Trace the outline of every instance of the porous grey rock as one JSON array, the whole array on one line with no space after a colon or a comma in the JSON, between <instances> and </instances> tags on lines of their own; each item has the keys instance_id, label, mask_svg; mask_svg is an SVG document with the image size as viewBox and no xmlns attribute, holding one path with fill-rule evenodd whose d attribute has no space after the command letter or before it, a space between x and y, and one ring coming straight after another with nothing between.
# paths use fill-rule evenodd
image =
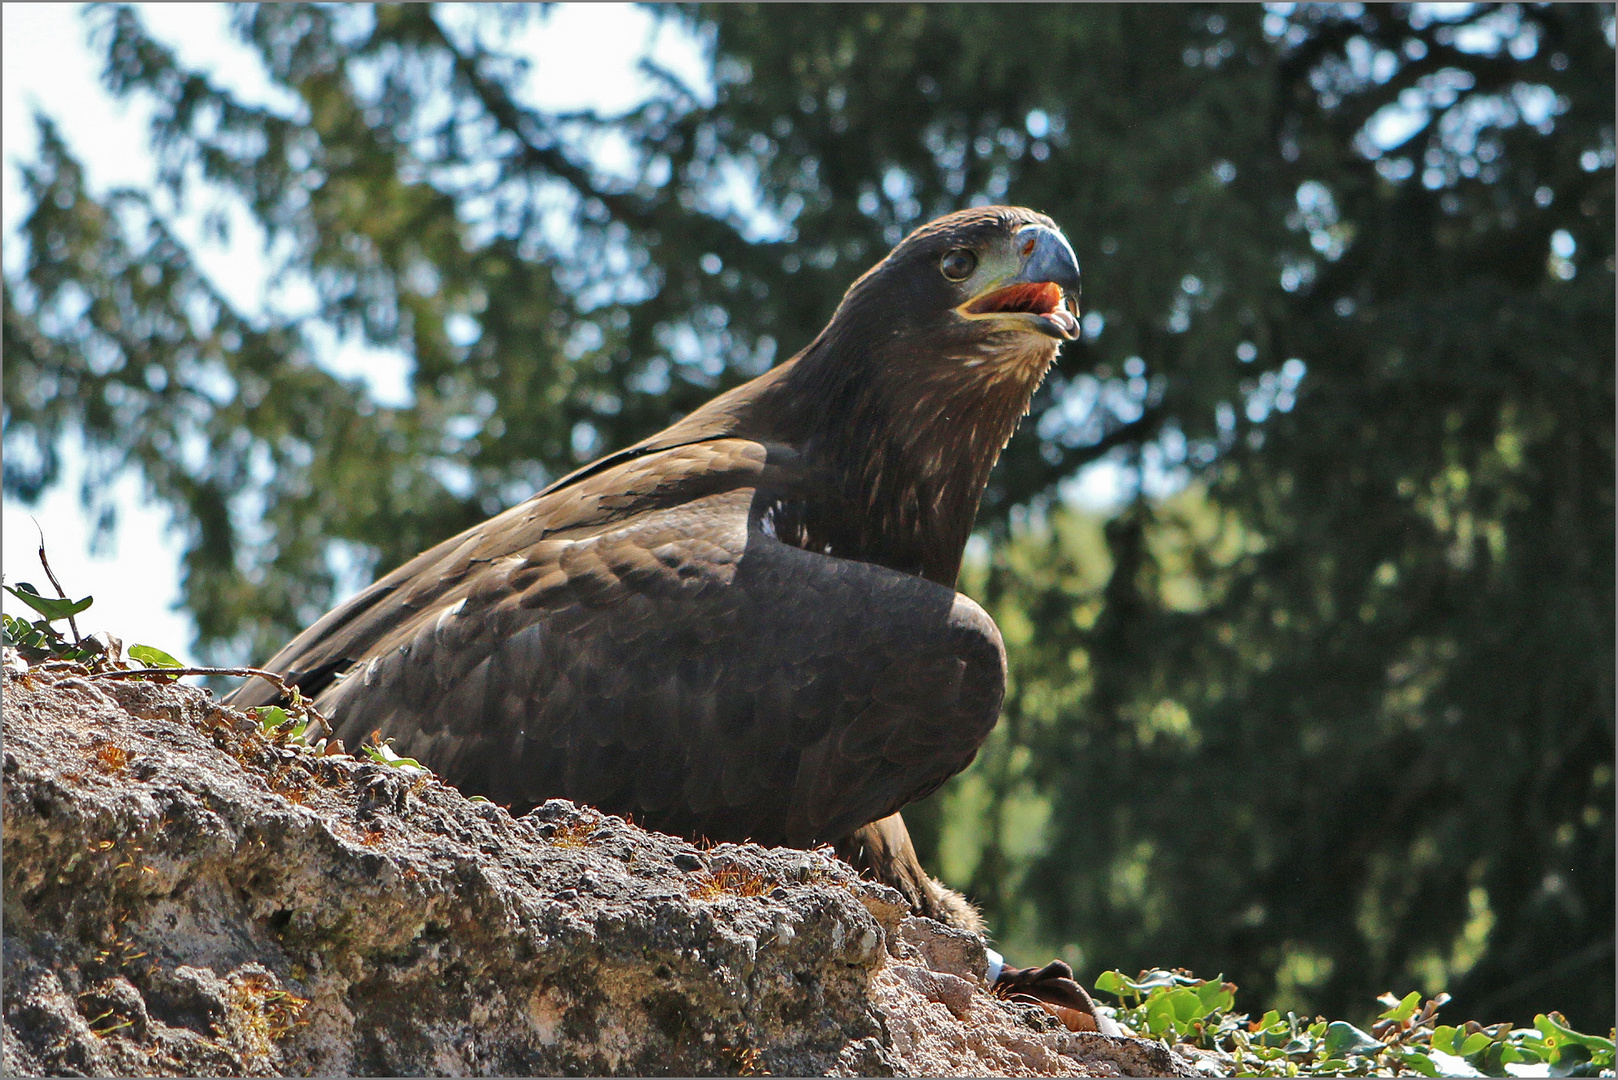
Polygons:
<instances>
[{"instance_id":1,"label":"porous grey rock","mask_svg":"<svg viewBox=\"0 0 1618 1080\"><path fill-rule=\"evenodd\" d=\"M981 977L982 940L910 917L896 892L863 880L827 851L692 845L556 799L519 819L418 772L266 741L253 718L219 706L197 688L4 666L4 1070L9 1074L171 1075L372 1074L882 1074L932 1072L1093 1075L1185 1070L1152 1043L1072 1036L1039 1010L994 999Z\"/></svg>"},{"instance_id":2,"label":"porous grey rock","mask_svg":"<svg viewBox=\"0 0 1618 1080\"><path fill-rule=\"evenodd\" d=\"M982 937L943 924L931 919L907 916L901 922L896 940L901 945L894 955L919 957L927 967L937 971L950 973L978 982L986 978L989 964L985 945Z\"/></svg>"}]
</instances>

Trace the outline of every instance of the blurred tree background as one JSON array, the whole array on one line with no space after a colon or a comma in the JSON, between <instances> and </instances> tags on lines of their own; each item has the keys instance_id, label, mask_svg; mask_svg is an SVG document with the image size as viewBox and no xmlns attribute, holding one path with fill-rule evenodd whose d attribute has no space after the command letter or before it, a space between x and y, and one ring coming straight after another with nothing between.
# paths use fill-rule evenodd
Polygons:
<instances>
[{"instance_id":1,"label":"blurred tree background","mask_svg":"<svg viewBox=\"0 0 1618 1080\"><path fill-rule=\"evenodd\" d=\"M159 187L96 193L47 118L25 172L27 261L4 285L5 490L27 500L59 480L64 439L83 436L95 483L134 468L186 537L183 589L206 656L261 659L352 584L521 499L568 468L643 435L808 343L850 281L914 225L967 203L1012 202L1048 211L1066 230L1086 270L1085 340L1067 347L993 479L963 582L1005 629L1014 677L1003 721L974 767L908 814L927 863L975 897L1017 961L1064 955L1089 979L1102 969L1177 964L1238 981L1244 1002L1364 1018L1376 992L1449 989L1452 1017L1517 1021L1556 1007L1587 1031L1612 1023L1614 885L1614 18L1612 6L719 6L663 10L712 45L711 88L657 71L663 91L625 115L545 112L523 98L530 66L503 43L535 8L241 6L233 24L296 107L250 103L181 63L128 6L91 12L113 92L153 103ZM308 315L259 318L232 307L174 231L174 215L201 209L220 231L243 205L266 235L265 263L310 292ZM409 402L383 405L315 360L332 337L401 349L413 360ZM1080 468L1105 456L1126 487L1113 513L1082 511L1069 496Z\"/></svg>"}]
</instances>

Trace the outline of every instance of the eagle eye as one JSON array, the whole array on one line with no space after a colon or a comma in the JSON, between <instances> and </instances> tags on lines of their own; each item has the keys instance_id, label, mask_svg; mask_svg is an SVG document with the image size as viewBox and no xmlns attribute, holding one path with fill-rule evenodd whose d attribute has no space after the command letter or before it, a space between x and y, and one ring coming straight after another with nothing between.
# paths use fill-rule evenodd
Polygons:
<instances>
[{"instance_id":1,"label":"eagle eye","mask_svg":"<svg viewBox=\"0 0 1618 1080\"><path fill-rule=\"evenodd\" d=\"M977 266L977 256L966 248L956 248L944 253L940 263L940 270L947 279L958 282L970 276Z\"/></svg>"}]
</instances>

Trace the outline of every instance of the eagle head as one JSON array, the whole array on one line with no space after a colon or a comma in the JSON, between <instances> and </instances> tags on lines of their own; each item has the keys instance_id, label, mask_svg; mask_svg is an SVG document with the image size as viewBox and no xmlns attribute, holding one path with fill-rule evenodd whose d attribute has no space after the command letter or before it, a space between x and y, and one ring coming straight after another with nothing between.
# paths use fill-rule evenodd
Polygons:
<instances>
[{"instance_id":1,"label":"eagle head","mask_svg":"<svg viewBox=\"0 0 1618 1080\"><path fill-rule=\"evenodd\" d=\"M824 331L797 358L766 378L756 393L760 426L803 448L807 458L826 467L855 513L839 513L858 536L835 535L834 549L952 583L988 475L1062 343L1078 337L1079 264L1070 245L1051 218L1026 208L994 206L953 212L915 230L849 288Z\"/></svg>"},{"instance_id":2,"label":"eagle head","mask_svg":"<svg viewBox=\"0 0 1618 1080\"><path fill-rule=\"evenodd\" d=\"M861 338L896 359L911 353L968 361L995 352L1024 353L1031 350L1053 358L1057 342L1078 338L1079 261L1058 226L1045 215L1024 208L995 206L969 209L946 215L914 231L850 287L831 323L858 326Z\"/></svg>"}]
</instances>

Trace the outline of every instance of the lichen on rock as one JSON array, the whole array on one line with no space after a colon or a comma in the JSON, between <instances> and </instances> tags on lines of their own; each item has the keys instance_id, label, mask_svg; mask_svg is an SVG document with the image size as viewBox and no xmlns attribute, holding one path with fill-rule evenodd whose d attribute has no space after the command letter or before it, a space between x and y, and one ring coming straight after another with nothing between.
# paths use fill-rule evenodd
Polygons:
<instances>
[{"instance_id":1,"label":"lichen on rock","mask_svg":"<svg viewBox=\"0 0 1618 1080\"><path fill-rule=\"evenodd\" d=\"M4 1062L7 1074L175 1075L377 1074L913 1074L1110 1075L1186 1070L1156 1044L1070 1034L1034 1008L996 1000L983 981L982 940L910 916L895 892L862 879L828 852L722 845L705 849L557 799L518 819L423 774L266 740L256 721L185 685L94 679L72 671L5 667L4 685Z\"/></svg>"}]
</instances>

